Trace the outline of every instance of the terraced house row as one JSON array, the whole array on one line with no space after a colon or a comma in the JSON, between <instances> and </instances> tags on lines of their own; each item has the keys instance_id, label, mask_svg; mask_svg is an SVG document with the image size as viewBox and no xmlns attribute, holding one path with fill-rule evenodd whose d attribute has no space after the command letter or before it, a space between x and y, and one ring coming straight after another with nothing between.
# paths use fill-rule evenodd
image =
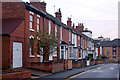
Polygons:
<instances>
[{"instance_id":1,"label":"terraced house row","mask_svg":"<svg viewBox=\"0 0 120 80\"><path fill-rule=\"evenodd\" d=\"M62 22L62 13L60 9L55 13L55 17L46 12L46 3L44 2L32 2L32 0L31 1L30 3L18 2L2 2L2 36L1 34L2 40L2 67L4 69L9 69L23 67L29 67L42 70L53 72L57 72L69 69L72 69L72 67L76 67L85 66L86 64L86 56L90 55L95 59L99 56L103 54L101 48L104 48L104 46L100 45L100 41L96 42L92 38L92 31L87 30L89 29L84 29L84 27L83 23L79 23L77 27L72 23L71 18L68 18L67 23L67 25L63 23ZM33 49L37 47L37 43L40 39L41 38L37 37L37 41L33 42L32 39L36 38L36 33L39 31L43 32L46 31L50 36L51 32L58 40L57 51L51 54L46 54L46 55L43 63L43 54L42 56L40 52L35 52ZM83 63L79 64L74 63L74 61L80 61Z\"/></svg>"}]
</instances>

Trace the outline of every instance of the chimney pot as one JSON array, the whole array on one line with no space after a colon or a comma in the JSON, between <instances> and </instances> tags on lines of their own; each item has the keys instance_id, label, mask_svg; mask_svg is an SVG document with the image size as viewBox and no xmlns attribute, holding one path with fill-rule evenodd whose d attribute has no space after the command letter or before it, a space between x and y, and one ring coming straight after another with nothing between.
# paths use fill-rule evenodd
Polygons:
<instances>
[{"instance_id":1,"label":"chimney pot","mask_svg":"<svg viewBox=\"0 0 120 80\"><path fill-rule=\"evenodd\" d=\"M60 8L59 8L57 12L55 14L57 19L59 19L61 21L62 16Z\"/></svg>"},{"instance_id":2,"label":"chimney pot","mask_svg":"<svg viewBox=\"0 0 120 80\"><path fill-rule=\"evenodd\" d=\"M71 18L68 17L67 24L67 26L72 27L72 23Z\"/></svg>"}]
</instances>

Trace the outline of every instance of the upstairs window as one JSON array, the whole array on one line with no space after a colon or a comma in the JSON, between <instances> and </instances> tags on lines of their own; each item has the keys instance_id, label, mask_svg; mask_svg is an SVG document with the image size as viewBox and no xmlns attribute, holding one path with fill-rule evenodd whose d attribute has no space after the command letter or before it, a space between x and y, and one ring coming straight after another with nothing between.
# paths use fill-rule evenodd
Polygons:
<instances>
[{"instance_id":1,"label":"upstairs window","mask_svg":"<svg viewBox=\"0 0 120 80\"><path fill-rule=\"evenodd\" d=\"M55 25L55 37L57 37L57 25Z\"/></svg>"},{"instance_id":2,"label":"upstairs window","mask_svg":"<svg viewBox=\"0 0 120 80\"><path fill-rule=\"evenodd\" d=\"M29 25L30 29L33 29L33 15L30 15L30 27Z\"/></svg>"},{"instance_id":3,"label":"upstairs window","mask_svg":"<svg viewBox=\"0 0 120 80\"><path fill-rule=\"evenodd\" d=\"M107 50L109 50L109 47L107 47Z\"/></svg>"},{"instance_id":4,"label":"upstairs window","mask_svg":"<svg viewBox=\"0 0 120 80\"><path fill-rule=\"evenodd\" d=\"M71 41L71 33L69 29L69 41Z\"/></svg>"},{"instance_id":5,"label":"upstairs window","mask_svg":"<svg viewBox=\"0 0 120 80\"><path fill-rule=\"evenodd\" d=\"M37 29L38 33L40 29L40 17L41 16L37 15Z\"/></svg>"},{"instance_id":6,"label":"upstairs window","mask_svg":"<svg viewBox=\"0 0 120 80\"><path fill-rule=\"evenodd\" d=\"M75 34L72 34L72 41L74 45L75 43Z\"/></svg>"},{"instance_id":7,"label":"upstairs window","mask_svg":"<svg viewBox=\"0 0 120 80\"><path fill-rule=\"evenodd\" d=\"M60 33L61 31L61 41L62 39L62 26L61 29Z\"/></svg>"},{"instance_id":8,"label":"upstairs window","mask_svg":"<svg viewBox=\"0 0 120 80\"><path fill-rule=\"evenodd\" d=\"M80 46L80 36L78 36L78 46Z\"/></svg>"},{"instance_id":9,"label":"upstairs window","mask_svg":"<svg viewBox=\"0 0 120 80\"><path fill-rule=\"evenodd\" d=\"M49 36L51 33L51 21L49 19Z\"/></svg>"},{"instance_id":10,"label":"upstairs window","mask_svg":"<svg viewBox=\"0 0 120 80\"><path fill-rule=\"evenodd\" d=\"M34 17L33 19L34 14L31 10L29 13L30 14L29 17L29 28L32 29L33 29L33 23L34 19L33 21Z\"/></svg>"},{"instance_id":11,"label":"upstairs window","mask_svg":"<svg viewBox=\"0 0 120 80\"><path fill-rule=\"evenodd\" d=\"M113 49L114 50L116 50L115 46Z\"/></svg>"}]
</instances>

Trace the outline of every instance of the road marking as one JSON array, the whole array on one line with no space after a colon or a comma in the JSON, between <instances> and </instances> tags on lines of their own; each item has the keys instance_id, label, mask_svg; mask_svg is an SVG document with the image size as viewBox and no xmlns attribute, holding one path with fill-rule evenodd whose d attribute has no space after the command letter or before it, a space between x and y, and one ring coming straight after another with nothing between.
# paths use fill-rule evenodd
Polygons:
<instances>
[{"instance_id":1,"label":"road marking","mask_svg":"<svg viewBox=\"0 0 120 80\"><path fill-rule=\"evenodd\" d=\"M74 78L81 75L91 71L95 69L97 68L95 68L93 69L91 69L87 71L81 73L70 77L69 79ZM101 66L100 65L100 67L101 67Z\"/></svg>"},{"instance_id":2,"label":"road marking","mask_svg":"<svg viewBox=\"0 0 120 80\"><path fill-rule=\"evenodd\" d=\"M100 69L102 68L97 68Z\"/></svg>"},{"instance_id":3,"label":"road marking","mask_svg":"<svg viewBox=\"0 0 120 80\"><path fill-rule=\"evenodd\" d=\"M109 69L113 69L115 68L111 68Z\"/></svg>"},{"instance_id":4,"label":"road marking","mask_svg":"<svg viewBox=\"0 0 120 80\"><path fill-rule=\"evenodd\" d=\"M91 72L102 72L102 70L94 70Z\"/></svg>"},{"instance_id":5,"label":"road marking","mask_svg":"<svg viewBox=\"0 0 120 80\"><path fill-rule=\"evenodd\" d=\"M102 65L100 66L86 71L72 76L64 80L66 80L71 79L81 75L91 71L95 69L99 68L103 66L104 66L106 65Z\"/></svg>"}]
</instances>

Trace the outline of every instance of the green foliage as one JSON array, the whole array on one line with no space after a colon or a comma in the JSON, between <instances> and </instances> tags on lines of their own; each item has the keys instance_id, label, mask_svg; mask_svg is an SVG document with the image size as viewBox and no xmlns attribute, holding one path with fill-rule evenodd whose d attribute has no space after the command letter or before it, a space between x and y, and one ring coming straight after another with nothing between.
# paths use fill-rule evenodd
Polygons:
<instances>
[{"instance_id":1,"label":"green foliage","mask_svg":"<svg viewBox=\"0 0 120 80\"><path fill-rule=\"evenodd\" d=\"M97 58L96 60L98 61L102 61L102 58L98 57Z\"/></svg>"},{"instance_id":2,"label":"green foliage","mask_svg":"<svg viewBox=\"0 0 120 80\"><path fill-rule=\"evenodd\" d=\"M45 31L43 32L40 31L36 33L36 37L32 40L35 42L37 41L37 46L36 44L37 47L33 49L36 51L37 51L39 47L40 54L43 55L43 61L44 63L44 59L45 55L50 54L57 50L57 45L58 47L57 43L58 45L58 41L56 37L51 34L50 35L46 32Z\"/></svg>"},{"instance_id":3,"label":"green foliage","mask_svg":"<svg viewBox=\"0 0 120 80\"><path fill-rule=\"evenodd\" d=\"M87 54L89 55L87 56L86 57L88 61L90 59L92 62L94 59L91 54Z\"/></svg>"},{"instance_id":4,"label":"green foliage","mask_svg":"<svg viewBox=\"0 0 120 80\"><path fill-rule=\"evenodd\" d=\"M103 59L107 59L107 56L106 55L102 55L101 58Z\"/></svg>"}]
</instances>

